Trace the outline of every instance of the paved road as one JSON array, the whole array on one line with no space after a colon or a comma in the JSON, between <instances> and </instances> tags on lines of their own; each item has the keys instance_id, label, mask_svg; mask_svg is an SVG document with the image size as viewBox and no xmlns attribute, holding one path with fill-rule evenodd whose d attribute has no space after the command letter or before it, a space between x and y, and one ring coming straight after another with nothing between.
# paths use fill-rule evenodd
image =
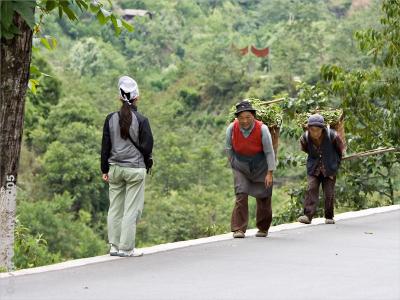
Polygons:
<instances>
[{"instance_id":1,"label":"paved road","mask_svg":"<svg viewBox=\"0 0 400 300\"><path fill-rule=\"evenodd\" d=\"M131 299L271 299L352 299L373 300L400 299L400 210L364 217L340 221L335 225L321 225L277 232L273 233L267 239L251 237L241 240L229 240L185 248L149 255L139 258L128 258L57 271L0 279L0 299L52 299L116 299L120 300Z\"/></svg>"}]
</instances>

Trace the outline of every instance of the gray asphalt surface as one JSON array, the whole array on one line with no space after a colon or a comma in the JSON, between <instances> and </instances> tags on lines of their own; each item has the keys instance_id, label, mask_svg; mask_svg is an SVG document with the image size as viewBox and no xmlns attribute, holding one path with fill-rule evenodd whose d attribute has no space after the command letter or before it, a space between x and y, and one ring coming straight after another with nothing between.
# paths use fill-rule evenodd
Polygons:
<instances>
[{"instance_id":1,"label":"gray asphalt surface","mask_svg":"<svg viewBox=\"0 0 400 300\"><path fill-rule=\"evenodd\" d=\"M400 299L400 210L396 211L341 221L334 225L320 225L273 233L267 238L250 237L242 240L231 240L201 245L135 258L128 258L58 271L0 279L0 300L17 299L119 299L269 299L346 299L379 300Z\"/></svg>"}]
</instances>

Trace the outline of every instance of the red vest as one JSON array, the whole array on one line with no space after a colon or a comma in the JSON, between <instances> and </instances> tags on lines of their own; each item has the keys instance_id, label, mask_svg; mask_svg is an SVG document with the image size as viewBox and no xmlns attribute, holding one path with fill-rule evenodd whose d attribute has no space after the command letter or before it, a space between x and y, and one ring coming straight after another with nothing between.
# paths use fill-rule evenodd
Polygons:
<instances>
[{"instance_id":1,"label":"red vest","mask_svg":"<svg viewBox=\"0 0 400 300\"><path fill-rule=\"evenodd\" d=\"M261 128L263 123L261 121L255 120L254 128L248 137L246 138L240 130L239 122L236 118L233 125L232 134L232 145L234 152L240 155L245 156L253 156L263 151L262 139L262 135Z\"/></svg>"}]
</instances>

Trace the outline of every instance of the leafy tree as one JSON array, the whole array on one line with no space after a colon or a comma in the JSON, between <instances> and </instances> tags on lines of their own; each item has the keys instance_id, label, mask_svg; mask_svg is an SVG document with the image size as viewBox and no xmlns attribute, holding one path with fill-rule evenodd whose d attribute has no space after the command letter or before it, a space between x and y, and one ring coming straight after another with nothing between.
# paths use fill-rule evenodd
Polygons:
<instances>
[{"instance_id":1,"label":"leafy tree","mask_svg":"<svg viewBox=\"0 0 400 300\"><path fill-rule=\"evenodd\" d=\"M25 201L20 201L17 212L19 221L24 227L29 226L28 230L21 228L21 230L30 236L39 237L43 240L35 244L39 252L42 246L47 246L47 250L51 255L46 256L44 252L38 254L43 255L46 264L53 262L60 259L67 259L92 256L102 254L106 249L106 245L90 227L91 217L89 213L83 210L76 216L70 213L70 208L74 200L69 193L66 192L61 195L56 195L51 201L45 200L35 202ZM24 247L24 241L16 247ZM35 253L28 252L31 256Z\"/></svg>"},{"instance_id":2,"label":"leafy tree","mask_svg":"<svg viewBox=\"0 0 400 300\"><path fill-rule=\"evenodd\" d=\"M51 143L43 157L43 168L41 172L41 176L43 183L48 189L49 193L61 193L64 191L69 191L71 195L74 195L75 201L73 208L74 211L78 211L82 208L90 212L103 211L107 209L108 200L105 186L98 175L98 158L100 139L100 135L94 128L78 122L75 122L68 125L57 140ZM98 141L96 147L90 148L90 142ZM89 142L87 145L85 141Z\"/></svg>"},{"instance_id":3,"label":"leafy tree","mask_svg":"<svg viewBox=\"0 0 400 300\"><path fill-rule=\"evenodd\" d=\"M24 126L26 139L27 139L28 146L32 147L32 141L31 134L33 130L37 129L40 123L41 122L48 117L51 107L57 104L59 100L61 91L61 81L54 76L48 75L52 73L52 71L45 59L40 57L34 59L36 67L31 67L31 72L36 73L31 75L36 80L40 81L40 88L35 93L31 92L28 92L26 101ZM42 70L39 73L38 69Z\"/></svg>"}]
</instances>

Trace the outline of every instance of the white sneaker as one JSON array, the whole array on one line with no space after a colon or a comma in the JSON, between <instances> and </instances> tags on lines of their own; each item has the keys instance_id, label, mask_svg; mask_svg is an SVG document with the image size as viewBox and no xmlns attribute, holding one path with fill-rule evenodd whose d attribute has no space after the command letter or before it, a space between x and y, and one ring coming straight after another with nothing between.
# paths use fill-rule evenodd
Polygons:
<instances>
[{"instance_id":1,"label":"white sneaker","mask_svg":"<svg viewBox=\"0 0 400 300\"><path fill-rule=\"evenodd\" d=\"M112 244L110 244L110 250L109 252L110 256L118 256L118 250L117 246L116 246Z\"/></svg>"},{"instance_id":2,"label":"white sneaker","mask_svg":"<svg viewBox=\"0 0 400 300\"><path fill-rule=\"evenodd\" d=\"M133 249L131 250L126 251L124 250L119 250L118 252L118 256L123 257L138 257L143 256L143 252L138 251L138 250Z\"/></svg>"}]
</instances>

